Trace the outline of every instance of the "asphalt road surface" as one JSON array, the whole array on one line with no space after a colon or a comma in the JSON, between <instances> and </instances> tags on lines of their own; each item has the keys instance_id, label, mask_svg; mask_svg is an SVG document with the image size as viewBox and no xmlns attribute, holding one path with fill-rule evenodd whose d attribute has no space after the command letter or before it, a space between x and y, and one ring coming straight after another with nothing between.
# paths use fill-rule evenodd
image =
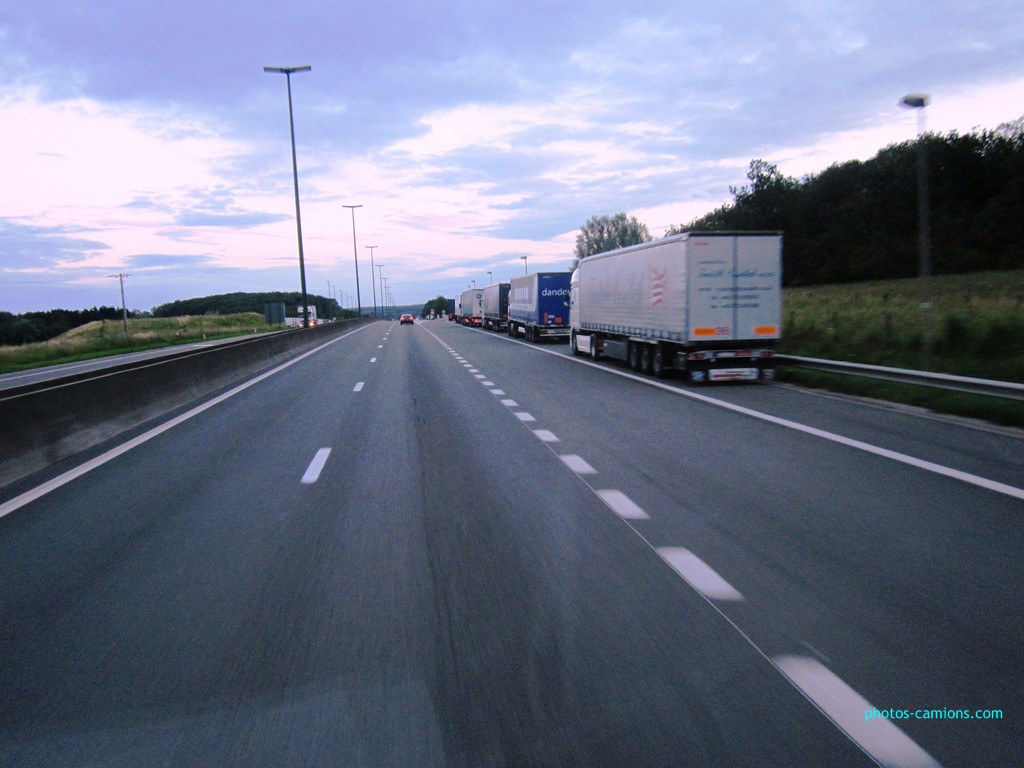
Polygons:
<instances>
[{"instance_id":1,"label":"asphalt road surface","mask_svg":"<svg viewBox=\"0 0 1024 768\"><path fill-rule=\"evenodd\" d=\"M532 345L440 322L369 324L205 402L0 491L0 766L1024 766L1024 441L1017 432L990 430L776 386L691 387L639 379L621 368L567 358L564 345Z\"/></svg>"}]
</instances>

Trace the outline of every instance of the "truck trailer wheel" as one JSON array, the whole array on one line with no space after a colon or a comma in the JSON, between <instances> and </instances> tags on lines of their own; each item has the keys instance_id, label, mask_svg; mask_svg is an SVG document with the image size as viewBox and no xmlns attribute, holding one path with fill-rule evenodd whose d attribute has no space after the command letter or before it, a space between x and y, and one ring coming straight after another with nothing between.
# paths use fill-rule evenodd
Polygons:
<instances>
[{"instance_id":1,"label":"truck trailer wheel","mask_svg":"<svg viewBox=\"0 0 1024 768\"><path fill-rule=\"evenodd\" d=\"M631 370L635 371L640 371L641 367L641 357L640 346L638 343L630 341L628 348L628 364Z\"/></svg>"},{"instance_id":2,"label":"truck trailer wheel","mask_svg":"<svg viewBox=\"0 0 1024 768\"><path fill-rule=\"evenodd\" d=\"M644 344L642 347L640 354L640 368L642 373L646 374L650 374L652 369L652 353L650 345Z\"/></svg>"},{"instance_id":3,"label":"truck trailer wheel","mask_svg":"<svg viewBox=\"0 0 1024 768\"><path fill-rule=\"evenodd\" d=\"M598 349L598 340L596 335L590 335L590 356L592 360L598 360L600 356Z\"/></svg>"},{"instance_id":4,"label":"truck trailer wheel","mask_svg":"<svg viewBox=\"0 0 1024 768\"><path fill-rule=\"evenodd\" d=\"M665 350L659 345L655 350L652 357L652 373L657 378L664 378L667 371L665 356Z\"/></svg>"},{"instance_id":5,"label":"truck trailer wheel","mask_svg":"<svg viewBox=\"0 0 1024 768\"><path fill-rule=\"evenodd\" d=\"M571 353L575 356L579 356L579 351L575 332L571 332L570 337L570 347Z\"/></svg>"}]
</instances>

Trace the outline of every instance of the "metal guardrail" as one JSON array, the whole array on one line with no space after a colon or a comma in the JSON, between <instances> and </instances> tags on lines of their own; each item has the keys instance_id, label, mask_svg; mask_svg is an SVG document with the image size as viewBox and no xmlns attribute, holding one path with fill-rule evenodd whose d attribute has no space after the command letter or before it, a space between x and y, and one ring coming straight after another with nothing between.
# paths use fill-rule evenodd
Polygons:
<instances>
[{"instance_id":1,"label":"metal guardrail","mask_svg":"<svg viewBox=\"0 0 1024 768\"><path fill-rule=\"evenodd\" d=\"M859 376L944 389L960 392L993 396L1019 400L1024 400L1024 384L905 369L786 355L778 355L774 358L780 363L794 367L833 373Z\"/></svg>"}]
</instances>

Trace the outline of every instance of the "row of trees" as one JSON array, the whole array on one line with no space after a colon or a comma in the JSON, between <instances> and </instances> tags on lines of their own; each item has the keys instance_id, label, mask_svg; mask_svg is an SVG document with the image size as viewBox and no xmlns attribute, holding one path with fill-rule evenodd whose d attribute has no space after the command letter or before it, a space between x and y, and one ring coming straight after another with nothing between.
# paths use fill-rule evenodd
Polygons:
<instances>
[{"instance_id":1,"label":"row of trees","mask_svg":"<svg viewBox=\"0 0 1024 768\"><path fill-rule=\"evenodd\" d=\"M239 292L175 301L153 308L153 317L177 317L189 315L224 314L233 314L247 312L256 312L263 315L265 304L285 303L287 314L294 315L297 307L301 305L302 292L273 292L243 293ZM335 299L312 294L307 294L307 305L316 306L317 317L347 317L356 313L343 310Z\"/></svg>"},{"instance_id":2,"label":"row of trees","mask_svg":"<svg viewBox=\"0 0 1024 768\"><path fill-rule=\"evenodd\" d=\"M919 140L889 146L867 161L847 161L799 180L782 175L776 166L760 159L751 162L747 175L749 185L729 188L734 201L690 222L671 228L667 234L691 231L759 230L784 232L785 285L809 285L916 276L919 262L917 165L922 147L926 153L933 272L951 274L987 270L1024 268L1024 118L992 130L969 134L927 135ZM575 259L651 239L644 225L623 213L591 218L581 229L575 248Z\"/></svg>"},{"instance_id":3,"label":"row of trees","mask_svg":"<svg viewBox=\"0 0 1024 768\"><path fill-rule=\"evenodd\" d=\"M18 315L0 310L0 345L5 346L41 342L53 338L81 325L98 320L122 320L122 312L119 308L103 306L82 310L71 310L57 309L39 312L30 312ZM133 317L135 313L129 312L129 317Z\"/></svg>"}]
</instances>

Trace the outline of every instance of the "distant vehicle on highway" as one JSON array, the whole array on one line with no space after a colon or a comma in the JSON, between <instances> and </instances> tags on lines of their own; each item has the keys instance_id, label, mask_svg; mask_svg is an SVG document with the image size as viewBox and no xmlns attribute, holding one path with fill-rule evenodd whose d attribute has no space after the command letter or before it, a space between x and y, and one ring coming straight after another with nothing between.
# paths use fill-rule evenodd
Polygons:
<instances>
[{"instance_id":1,"label":"distant vehicle on highway","mask_svg":"<svg viewBox=\"0 0 1024 768\"><path fill-rule=\"evenodd\" d=\"M414 324L414 318L412 314L406 314L401 314L400 320L400 324Z\"/></svg>"}]
</instances>

